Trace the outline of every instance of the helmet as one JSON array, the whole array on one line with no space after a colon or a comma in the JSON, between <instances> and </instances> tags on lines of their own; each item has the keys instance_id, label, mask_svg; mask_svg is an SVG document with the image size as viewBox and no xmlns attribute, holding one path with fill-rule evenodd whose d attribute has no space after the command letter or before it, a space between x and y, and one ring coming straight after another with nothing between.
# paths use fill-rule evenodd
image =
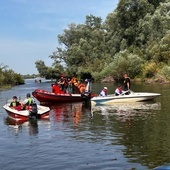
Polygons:
<instances>
[{"instance_id":1,"label":"helmet","mask_svg":"<svg viewBox=\"0 0 170 170\"><path fill-rule=\"evenodd\" d=\"M27 95L27 97L31 97L30 93L27 93L26 97Z\"/></svg>"}]
</instances>

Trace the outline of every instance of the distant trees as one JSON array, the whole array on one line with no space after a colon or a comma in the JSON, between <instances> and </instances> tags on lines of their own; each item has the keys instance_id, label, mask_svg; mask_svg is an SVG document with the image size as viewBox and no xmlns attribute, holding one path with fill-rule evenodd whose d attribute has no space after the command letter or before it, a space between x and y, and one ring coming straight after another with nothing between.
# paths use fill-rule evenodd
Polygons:
<instances>
[{"instance_id":1,"label":"distant trees","mask_svg":"<svg viewBox=\"0 0 170 170\"><path fill-rule=\"evenodd\" d=\"M41 76L46 78L47 79L53 79L59 77L63 70L64 70L62 66L63 65L59 65L55 64L55 67L47 67L44 62L45 61L39 60L35 62L36 67L40 75Z\"/></svg>"},{"instance_id":2,"label":"distant trees","mask_svg":"<svg viewBox=\"0 0 170 170\"><path fill-rule=\"evenodd\" d=\"M15 85L24 84L24 80L21 75L16 73L11 69L7 68L9 67L3 64L0 64L0 87L8 86L12 85L11 86Z\"/></svg>"}]
</instances>

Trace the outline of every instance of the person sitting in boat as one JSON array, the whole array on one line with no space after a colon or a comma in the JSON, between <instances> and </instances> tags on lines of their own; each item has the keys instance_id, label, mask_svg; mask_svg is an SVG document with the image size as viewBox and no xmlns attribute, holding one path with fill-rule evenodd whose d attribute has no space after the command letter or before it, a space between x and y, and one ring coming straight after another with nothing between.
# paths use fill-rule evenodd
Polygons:
<instances>
[{"instance_id":1,"label":"person sitting in boat","mask_svg":"<svg viewBox=\"0 0 170 170\"><path fill-rule=\"evenodd\" d=\"M104 87L101 91L99 95L100 96L104 96L102 97L107 96L107 87Z\"/></svg>"},{"instance_id":2,"label":"person sitting in boat","mask_svg":"<svg viewBox=\"0 0 170 170\"><path fill-rule=\"evenodd\" d=\"M29 105L30 106L34 103L34 99L31 97L30 93L27 93L26 98L23 102L22 106L23 105L22 109L23 107L23 111L25 108L26 110L29 109Z\"/></svg>"},{"instance_id":3,"label":"person sitting in boat","mask_svg":"<svg viewBox=\"0 0 170 170\"><path fill-rule=\"evenodd\" d=\"M17 100L17 96L13 96L13 100L10 104L10 107L17 109L19 107L21 107L21 103L18 101Z\"/></svg>"},{"instance_id":4,"label":"person sitting in boat","mask_svg":"<svg viewBox=\"0 0 170 170\"><path fill-rule=\"evenodd\" d=\"M120 85L118 85L115 91L115 95L118 96L118 95L122 95L123 93L122 89Z\"/></svg>"}]
</instances>

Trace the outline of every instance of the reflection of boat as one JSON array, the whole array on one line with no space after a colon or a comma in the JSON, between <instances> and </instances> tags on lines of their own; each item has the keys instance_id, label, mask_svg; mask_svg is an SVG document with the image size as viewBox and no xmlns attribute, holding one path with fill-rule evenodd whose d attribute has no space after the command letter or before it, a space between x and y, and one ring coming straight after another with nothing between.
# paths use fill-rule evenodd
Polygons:
<instances>
[{"instance_id":1,"label":"reflection of boat","mask_svg":"<svg viewBox=\"0 0 170 170\"><path fill-rule=\"evenodd\" d=\"M133 114L140 113L140 111L143 115L143 112L147 112L151 110L161 110L161 103L157 102L135 102L133 103L115 103L111 105L92 105L92 114L97 113L99 113L103 115L117 115L126 116L130 113L132 117Z\"/></svg>"},{"instance_id":2,"label":"reflection of boat","mask_svg":"<svg viewBox=\"0 0 170 170\"><path fill-rule=\"evenodd\" d=\"M15 108L11 108L10 105L10 103L6 104L3 107L11 118L17 120L28 120L30 117L31 110L21 110L21 106ZM49 114L50 108L45 106L37 105L37 107L36 118L40 118L41 119L49 117Z\"/></svg>"},{"instance_id":3,"label":"reflection of boat","mask_svg":"<svg viewBox=\"0 0 170 170\"><path fill-rule=\"evenodd\" d=\"M12 118L8 116L5 120L4 118L4 123L7 125L15 126L19 126L25 123L26 122L28 121L26 120L24 120L20 119L22 120L18 120L12 119Z\"/></svg>"},{"instance_id":4,"label":"reflection of boat","mask_svg":"<svg viewBox=\"0 0 170 170\"><path fill-rule=\"evenodd\" d=\"M38 123L36 119L24 120L18 120L12 119L12 118L8 116L4 121L5 124L13 129L15 134L19 133L22 128L24 127L29 128L28 131L30 135L34 135L38 133Z\"/></svg>"},{"instance_id":5,"label":"reflection of boat","mask_svg":"<svg viewBox=\"0 0 170 170\"><path fill-rule=\"evenodd\" d=\"M92 105L92 109L96 111L99 110L101 110L101 108L106 108L108 110L120 110L124 111L131 110L160 110L161 108L161 104L158 102L136 102L132 103L114 103L111 105Z\"/></svg>"},{"instance_id":6,"label":"reflection of boat","mask_svg":"<svg viewBox=\"0 0 170 170\"><path fill-rule=\"evenodd\" d=\"M130 94L126 95L121 95L117 96L113 94L114 95L109 95L105 97L99 96L93 97L91 100L93 105L94 104L109 104L118 103L122 102L120 103L129 102L127 103L132 102L138 102L152 100L161 95L159 93L155 93L139 92L132 92L131 90Z\"/></svg>"},{"instance_id":7,"label":"reflection of boat","mask_svg":"<svg viewBox=\"0 0 170 170\"><path fill-rule=\"evenodd\" d=\"M75 124L78 124L84 114L87 114L87 116L91 117L91 109L90 105L81 103L80 102L76 103L75 102L73 103L60 103L53 105L50 106L51 110L50 115L50 120L56 122L66 122L71 121Z\"/></svg>"},{"instance_id":8,"label":"reflection of boat","mask_svg":"<svg viewBox=\"0 0 170 170\"><path fill-rule=\"evenodd\" d=\"M64 91L60 90L60 89L59 85L55 84L53 84L52 87L52 92L51 92L44 90L40 89L36 89L36 90L32 92L32 94L39 102L43 103L66 102L80 102L90 100L91 97L95 96L95 94L92 94L88 92L90 90L87 90L83 93L79 94L75 94L65 93ZM90 88L89 87L89 85L87 85L86 89Z\"/></svg>"}]
</instances>

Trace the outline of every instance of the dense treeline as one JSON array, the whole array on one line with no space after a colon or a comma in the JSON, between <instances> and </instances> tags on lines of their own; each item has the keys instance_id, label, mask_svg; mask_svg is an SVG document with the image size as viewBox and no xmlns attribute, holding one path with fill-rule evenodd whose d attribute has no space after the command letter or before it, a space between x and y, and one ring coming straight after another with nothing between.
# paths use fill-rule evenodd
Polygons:
<instances>
[{"instance_id":1,"label":"dense treeline","mask_svg":"<svg viewBox=\"0 0 170 170\"><path fill-rule=\"evenodd\" d=\"M124 72L130 73L131 78L156 78L163 77L170 80L170 29L170 4L169 0L120 0L117 7L113 12L109 14L104 22L102 21L101 17L97 17L92 15L86 16L85 24L70 24L67 29L64 30L63 34L58 35L58 42L62 45L56 48L56 49L50 57L54 62L52 67L46 67L43 61L37 61L36 66L40 74L44 76L58 75L62 72L72 75L75 74L79 76L85 73L90 73L96 80L100 80L105 77L112 76L116 78L120 77Z\"/></svg>"},{"instance_id":2,"label":"dense treeline","mask_svg":"<svg viewBox=\"0 0 170 170\"><path fill-rule=\"evenodd\" d=\"M22 76L21 75L16 73L11 69L8 68L8 66L1 64L0 67L0 88L3 87L3 88L6 87L11 87L9 86L24 84L24 80Z\"/></svg>"}]
</instances>

